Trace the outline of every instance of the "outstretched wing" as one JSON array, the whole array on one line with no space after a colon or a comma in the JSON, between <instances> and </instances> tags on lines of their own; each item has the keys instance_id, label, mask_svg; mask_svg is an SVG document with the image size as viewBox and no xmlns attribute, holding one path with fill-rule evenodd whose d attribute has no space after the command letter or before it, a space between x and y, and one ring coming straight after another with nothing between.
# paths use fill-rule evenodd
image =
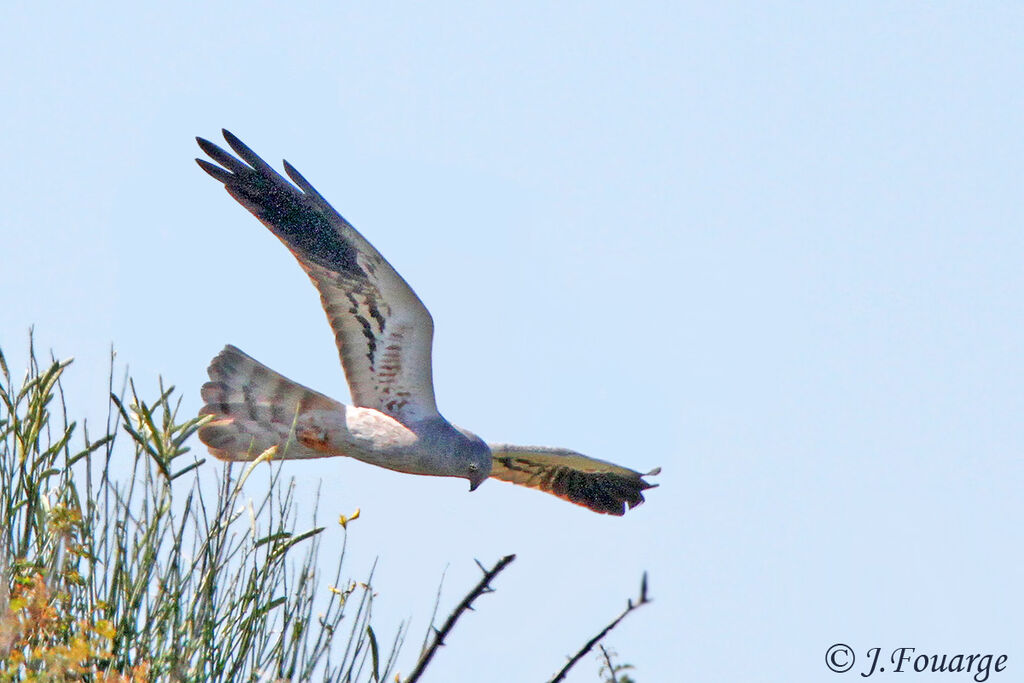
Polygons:
<instances>
[{"instance_id":1,"label":"outstretched wing","mask_svg":"<svg viewBox=\"0 0 1024 683\"><path fill-rule=\"evenodd\" d=\"M661 472L659 467L645 474L566 449L541 447L518 446L507 444L489 444L492 454L491 478L539 489L597 512L621 516L625 513L627 504L631 509L645 501L641 491L658 486L644 481L643 476L653 476Z\"/></svg>"},{"instance_id":2,"label":"outstretched wing","mask_svg":"<svg viewBox=\"0 0 1024 683\"><path fill-rule=\"evenodd\" d=\"M241 160L203 138L196 138L201 149L220 166L196 159L201 168L224 185L229 194L253 214L289 248L318 289L341 356L354 405L377 409L406 424L437 415L432 379L431 358L433 323L428 311L410 287L376 249L351 226L286 160L283 165L292 182L285 179L230 132L223 130L224 138Z\"/></svg>"}]
</instances>

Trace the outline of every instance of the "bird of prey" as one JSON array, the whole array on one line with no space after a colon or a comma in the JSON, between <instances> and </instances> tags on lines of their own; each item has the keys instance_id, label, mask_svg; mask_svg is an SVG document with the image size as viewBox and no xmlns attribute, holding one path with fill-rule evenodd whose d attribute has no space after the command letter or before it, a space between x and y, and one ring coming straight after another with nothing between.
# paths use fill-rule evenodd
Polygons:
<instances>
[{"instance_id":1,"label":"bird of prey","mask_svg":"<svg viewBox=\"0 0 1024 683\"><path fill-rule=\"evenodd\" d=\"M278 457L289 459L346 456L403 473L468 478L472 492L488 477L539 489L600 513L619 515L645 501L642 492L656 485L642 479L660 472L660 467L645 474L566 449L485 443L480 437L447 421L437 410L433 388L431 358L433 323L430 313L411 288L375 248L342 217L293 166L284 161L287 180L226 129L223 136L237 157L205 139L197 138L199 146L216 164L197 158L197 163L287 246L318 290L337 344L354 406L345 405L288 379L230 345L214 358L208 370L210 381L201 388L204 405L199 414L213 416L198 432L201 440L215 457L230 461L253 460L276 445Z\"/></svg>"}]
</instances>

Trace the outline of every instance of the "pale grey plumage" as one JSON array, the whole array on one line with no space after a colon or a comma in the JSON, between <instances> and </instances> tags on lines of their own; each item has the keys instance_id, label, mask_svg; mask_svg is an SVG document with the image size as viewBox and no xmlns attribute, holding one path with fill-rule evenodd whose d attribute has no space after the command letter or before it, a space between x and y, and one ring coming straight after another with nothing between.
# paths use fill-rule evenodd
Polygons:
<instances>
[{"instance_id":1,"label":"pale grey plumage","mask_svg":"<svg viewBox=\"0 0 1024 683\"><path fill-rule=\"evenodd\" d=\"M467 478L473 491L487 476L543 490L599 512L620 515L643 501L642 490L653 487L638 472L563 449L487 444L474 434L451 424L437 412L431 370L432 319L427 309L398 273L289 163L283 162L291 183L226 130L223 135L239 159L210 142L197 137L201 149L220 166L198 159L198 163L289 248L316 286L335 336L354 405L348 407L282 376L229 345L210 363L210 381L202 387L203 414L213 416L198 434L214 455L225 460L251 460L275 446L279 458L306 458L344 455L405 473Z\"/></svg>"}]
</instances>

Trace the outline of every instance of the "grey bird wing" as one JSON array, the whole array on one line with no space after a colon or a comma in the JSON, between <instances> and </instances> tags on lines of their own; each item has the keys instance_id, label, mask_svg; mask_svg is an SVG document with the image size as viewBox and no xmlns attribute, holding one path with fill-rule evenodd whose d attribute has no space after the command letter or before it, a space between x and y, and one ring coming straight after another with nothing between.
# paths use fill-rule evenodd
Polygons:
<instances>
[{"instance_id":1,"label":"grey bird wing","mask_svg":"<svg viewBox=\"0 0 1024 683\"><path fill-rule=\"evenodd\" d=\"M643 491L658 486L645 481L642 477L658 475L660 467L645 474L566 449L558 448L519 446L507 444L488 444L492 453L492 478L541 490L600 513L622 516L627 506L631 509L644 502Z\"/></svg>"},{"instance_id":2,"label":"grey bird wing","mask_svg":"<svg viewBox=\"0 0 1024 683\"><path fill-rule=\"evenodd\" d=\"M347 222L286 160L283 165L292 183L282 176L226 129L223 136L238 158L205 139L197 138L198 145L218 165L197 158L200 168L225 185L226 191L255 216L289 248L318 290L337 344L354 405L380 410L405 424L437 415L432 379L431 351L433 328L432 316L411 288L374 247Z\"/></svg>"}]
</instances>

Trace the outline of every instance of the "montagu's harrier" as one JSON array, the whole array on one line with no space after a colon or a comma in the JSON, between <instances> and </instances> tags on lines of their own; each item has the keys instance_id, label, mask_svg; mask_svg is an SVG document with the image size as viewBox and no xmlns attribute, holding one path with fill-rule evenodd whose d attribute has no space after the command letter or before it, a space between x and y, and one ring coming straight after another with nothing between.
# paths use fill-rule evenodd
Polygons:
<instances>
[{"instance_id":1,"label":"montagu's harrier","mask_svg":"<svg viewBox=\"0 0 1024 683\"><path fill-rule=\"evenodd\" d=\"M348 406L291 381L230 345L209 366L210 381L202 387L203 415L214 416L198 433L214 456L226 460L251 460L276 445L278 458L345 456L404 473L467 478L473 491L488 477L543 490L600 513L620 515L644 501L642 492L653 486L642 477L657 474L658 468L645 474L566 449L487 443L469 431L452 425L439 414L435 402L431 369L432 318L420 299L385 259L287 161L283 164L291 183L283 177L226 129L223 136L237 157L205 139L197 138L200 147L216 164L196 159L201 168L224 185L228 193L260 220L292 252L319 291L331 327L334 332L354 406Z\"/></svg>"}]
</instances>

